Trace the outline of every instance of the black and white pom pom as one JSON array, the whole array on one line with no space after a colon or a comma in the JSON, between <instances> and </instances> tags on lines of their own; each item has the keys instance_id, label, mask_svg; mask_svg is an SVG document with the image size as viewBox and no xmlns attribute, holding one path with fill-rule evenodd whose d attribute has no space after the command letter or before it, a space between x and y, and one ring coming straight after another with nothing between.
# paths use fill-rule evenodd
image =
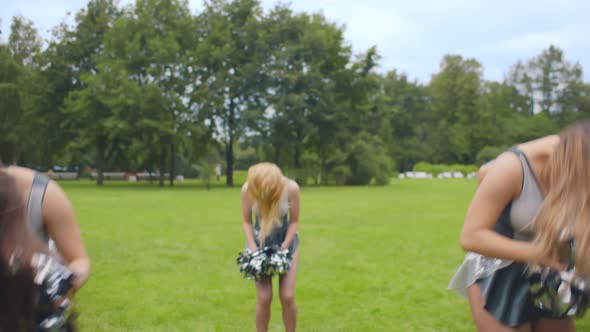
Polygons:
<instances>
[{"instance_id":1,"label":"black and white pom pom","mask_svg":"<svg viewBox=\"0 0 590 332\"><path fill-rule=\"evenodd\" d=\"M587 310L590 298L590 291L588 281L575 275L575 268L572 264L566 271L558 271L547 268L539 268L529 271L530 292L534 305L540 310L552 318L582 317Z\"/></svg>"},{"instance_id":2,"label":"black and white pom pom","mask_svg":"<svg viewBox=\"0 0 590 332\"><path fill-rule=\"evenodd\" d=\"M266 246L253 252L248 249L241 253L237 259L237 262L240 266L240 271L245 278L251 280L259 280L265 277L271 277L277 274L280 275L285 273L290 269L291 263L291 255L288 249L281 250L279 246L273 245L275 246Z\"/></svg>"}]
</instances>

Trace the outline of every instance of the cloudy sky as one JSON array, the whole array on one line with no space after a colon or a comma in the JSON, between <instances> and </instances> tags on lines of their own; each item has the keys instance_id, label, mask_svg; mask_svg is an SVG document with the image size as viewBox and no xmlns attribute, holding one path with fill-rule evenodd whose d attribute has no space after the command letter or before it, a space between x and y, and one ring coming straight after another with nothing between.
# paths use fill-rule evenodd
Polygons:
<instances>
[{"instance_id":1,"label":"cloudy sky","mask_svg":"<svg viewBox=\"0 0 590 332\"><path fill-rule=\"evenodd\" d=\"M442 55L452 53L475 58L483 64L485 79L501 80L512 64L519 60L525 60L539 53L551 43L563 49L567 60L581 63L585 69L584 78L590 82L590 39L584 35L590 32L590 20L586 17L590 9L590 0L497 0L493 1L474 0L295 0L290 2L294 10L311 12L322 11L330 20L346 26L345 37L357 54L376 44L382 58L381 71L397 69L422 82L428 82L432 74L437 72ZM75 13L86 4L86 0L0 0L0 17L2 21L2 39L7 40L11 16L22 15L34 21L44 37L50 37L49 30L63 20L68 21L67 12ZM202 0L189 0L193 13L202 9ZM273 8L277 0L261 0L265 9ZM133 0L121 0L120 4L128 4Z\"/></svg>"}]
</instances>

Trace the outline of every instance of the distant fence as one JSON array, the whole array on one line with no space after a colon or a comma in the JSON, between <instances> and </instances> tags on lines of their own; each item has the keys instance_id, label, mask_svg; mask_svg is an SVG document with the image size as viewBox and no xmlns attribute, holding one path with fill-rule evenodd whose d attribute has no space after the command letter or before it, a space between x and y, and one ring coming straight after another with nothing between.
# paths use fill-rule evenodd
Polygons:
<instances>
[{"instance_id":1,"label":"distant fence","mask_svg":"<svg viewBox=\"0 0 590 332\"><path fill-rule=\"evenodd\" d=\"M76 172L56 172L50 171L52 172L46 172L45 174L54 180L78 180L80 175Z\"/></svg>"},{"instance_id":2,"label":"distant fence","mask_svg":"<svg viewBox=\"0 0 590 332\"><path fill-rule=\"evenodd\" d=\"M422 172L406 172L404 173L400 173L398 176L399 179L431 179L435 178L432 173ZM476 177L476 172L468 173L466 177L463 173L459 172L442 172L435 177L439 179L456 178L468 178L470 179Z\"/></svg>"},{"instance_id":3,"label":"distant fence","mask_svg":"<svg viewBox=\"0 0 590 332\"><path fill-rule=\"evenodd\" d=\"M103 172L103 179L108 180L122 180L132 182L154 180L158 180L160 177L160 173L156 172L140 172L136 173L132 172ZM184 175L177 175L174 179L179 182L184 182ZM95 171L90 174L92 179L98 179L98 172ZM170 173L164 173L164 178L168 179Z\"/></svg>"}]
</instances>

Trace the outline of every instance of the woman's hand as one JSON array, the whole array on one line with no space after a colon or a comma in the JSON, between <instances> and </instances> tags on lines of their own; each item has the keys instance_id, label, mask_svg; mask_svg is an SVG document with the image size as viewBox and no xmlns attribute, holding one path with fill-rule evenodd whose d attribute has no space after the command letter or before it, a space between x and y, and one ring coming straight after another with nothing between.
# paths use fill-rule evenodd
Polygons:
<instances>
[{"instance_id":1,"label":"woman's hand","mask_svg":"<svg viewBox=\"0 0 590 332\"><path fill-rule=\"evenodd\" d=\"M68 267L74 276L72 283L75 290L80 289L87 281L89 277L90 273L90 261L87 259L79 259L70 263Z\"/></svg>"},{"instance_id":2,"label":"woman's hand","mask_svg":"<svg viewBox=\"0 0 590 332\"><path fill-rule=\"evenodd\" d=\"M563 271L567 269L567 265L560 262L560 258L557 252L555 251L550 255L548 257L540 245L536 243L531 243L532 263L559 271Z\"/></svg>"}]
</instances>

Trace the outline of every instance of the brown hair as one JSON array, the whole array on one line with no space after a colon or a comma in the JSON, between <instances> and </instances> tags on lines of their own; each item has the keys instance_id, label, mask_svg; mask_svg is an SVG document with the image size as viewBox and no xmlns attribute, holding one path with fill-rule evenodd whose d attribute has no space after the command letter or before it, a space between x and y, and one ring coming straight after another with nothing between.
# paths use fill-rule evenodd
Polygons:
<instances>
[{"instance_id":1,"label":"brown hair","mask_svg":"<svg viewBox=\"0 0 590 332\"><path fill-rule=\"evenodd\" d=\"M272 163L259 163L249 168L247 182L248 184L247 191L249 195L258 205L260 216L260 228L259 241L261 245L264 245L265 237L269 235L275 225L280 225L280 205L282 196L286 188L286 181L279 167Z\"/></svg>"},{"instance_id":2,"label":"brown hair","mask_svg":"<svg viewBox=\"0 0 590 332\"><path fill-rule=\"evenodd\" d=\"M585 121L573 125L560 132L560 141L550 157L546 166L543 171L542 178L547 187L547 194L535 221L536 241L541 244L545 255L559 254L560 249L568 239L573 239L575 243L573 257L577 272L585 276L590 276L590 261L586 258L590 257L590 121Z\"/></svg>"},{"instance_id":3,"label":"brown hair","mask_svg":"<svg viewBox=\"0 0 590 332\"><path fill-rule=\"evenodd\" d=\"M0 331L28 331L34 329L35 318L35 310L37 303L37 288L34 284L34 270L32 266L32 255L38 251L44 251L42 242L33 235L29 230L25 220L25 207L22 197L18 191L15 179L0 168Z\"/></svg>"}]
</instances>

